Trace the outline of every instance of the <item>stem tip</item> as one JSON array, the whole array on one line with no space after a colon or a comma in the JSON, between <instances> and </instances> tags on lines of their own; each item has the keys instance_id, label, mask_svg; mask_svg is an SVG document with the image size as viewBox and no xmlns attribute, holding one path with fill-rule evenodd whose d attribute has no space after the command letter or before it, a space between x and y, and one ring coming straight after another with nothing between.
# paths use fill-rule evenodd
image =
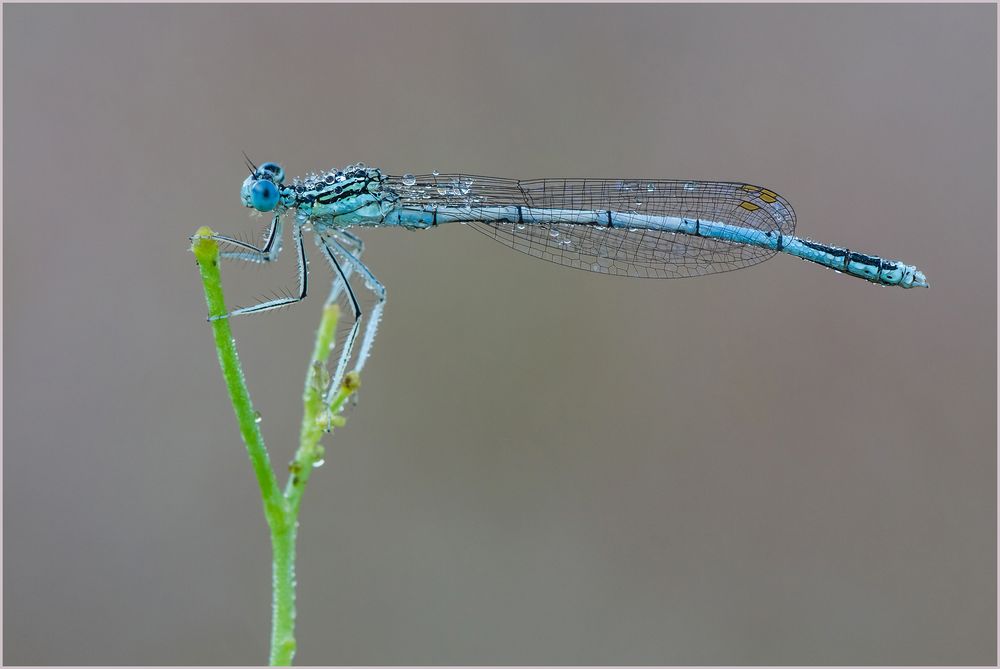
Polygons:
<instances>
[{"instance_id":1,"label":"stem tip","mask_svg":"<svg viewBox=\"0 0 1000 669\"><path fill-rule=\"evenodd\" d=\"M217 259L219 251L218 244L212 237L215 233L212 229L206 226L201 226L192 238L192 245L191 249L199 262Z\"/></svg>"}]
</instances>

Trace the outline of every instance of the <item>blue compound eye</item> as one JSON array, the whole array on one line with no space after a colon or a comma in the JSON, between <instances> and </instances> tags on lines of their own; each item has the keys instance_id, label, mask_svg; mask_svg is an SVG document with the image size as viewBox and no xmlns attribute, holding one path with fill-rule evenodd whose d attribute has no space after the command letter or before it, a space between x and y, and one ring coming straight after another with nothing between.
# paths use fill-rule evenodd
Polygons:
<instances>
[{"instance_id":1,"label":"blue compound eye","mask_svg":"<svg viewBox=\"0 0 1000 669\"><path fill-rule=\"evenodd\" d=\"M284 170L279 164L272 162L265 162L259 168L259 172L270 175L275 183L281 183L284 178Z\"/></svg>"},{"instance_id":2,"label":"blue compound eye","mask_svg":"<svg viewBox=\"0 0 1000 669\"><path fill-rule=\"evenodd\" d=\"M266 180L260 180L255 183L251 191L251 202L253 207L262 212L267 212L273 210L278 202L280 194L276 185L270 181Z\"/></svg>"}]
</instances>

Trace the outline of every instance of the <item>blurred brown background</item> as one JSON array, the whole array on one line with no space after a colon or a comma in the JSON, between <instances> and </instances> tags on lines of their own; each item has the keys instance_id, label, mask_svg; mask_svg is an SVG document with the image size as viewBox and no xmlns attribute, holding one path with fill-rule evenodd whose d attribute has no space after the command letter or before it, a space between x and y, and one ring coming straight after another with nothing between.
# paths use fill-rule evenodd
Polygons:
<instances>
[{"instance_id":1,"label":"blurred brown background","mask_svg":"<svg viewBox=\"0 0 1000 669\"><path fill-rule=\"evenodd\" d=\"M392 173L455 171L518 177L609 176L744 180L774 188L794 203L802 235L915 263L928 273L930 290L884 289L785 257L733 274L674 281L616 279L562 268L512 252L459 225L426 232L368 230L366 260L389 289L389 305L359 399L305 497L300 546L299 663L640 664L989 664L996 660L996 6L9 6L4 7L4 659L10 664L239 664L265 661L269 618L269 546L256 488L218 369L188 236L202 223L228 233L260 229L238 202L245 149L255 161L278 160L292 176L361 160ZM235 334L275 462L288 461L297 436L302 378L329 275L316 261L314 295L295 309L233 321ZM276 268L223 268L233 296L295 285L291 253Z\"/></svg>"}]
</instances>

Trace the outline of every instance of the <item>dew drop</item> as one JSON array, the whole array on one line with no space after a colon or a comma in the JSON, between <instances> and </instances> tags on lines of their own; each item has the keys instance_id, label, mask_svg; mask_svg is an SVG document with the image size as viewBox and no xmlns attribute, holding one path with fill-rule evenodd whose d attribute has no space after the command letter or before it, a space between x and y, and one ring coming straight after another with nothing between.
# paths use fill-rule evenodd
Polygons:
<instances>
[{"instance_id":1,"label":"dew drop","mask_svg":"<svg viewBox=\"0 0 1000 669\"><path fill-rule=\"evenodd\" d=\"M325 464L325 459L319 459L315 461L314 461L312 466L315 468L319 468Z\"/></svg>"},{"instance_id":2,"label":"dew drop","mask_svg":"<svg viewBox=\"0 0 1000 669\"><path fill-rule=\"evenodd\" d=\"M413 174L408 173L403 175L402 182L404 185L411 186L415 184L416 180Z\"/></svg>"},{"instance_id":3,"label":"dew drop","mask_svg":"<svg viewBox=\"0 0 1000 669\"><path fill-rule=\"evenodd\" d=\"M260 411L255 411L254 414L254 419L255 423L260 424L262 421L262 415Z\"/></svg>"}]
</instances>

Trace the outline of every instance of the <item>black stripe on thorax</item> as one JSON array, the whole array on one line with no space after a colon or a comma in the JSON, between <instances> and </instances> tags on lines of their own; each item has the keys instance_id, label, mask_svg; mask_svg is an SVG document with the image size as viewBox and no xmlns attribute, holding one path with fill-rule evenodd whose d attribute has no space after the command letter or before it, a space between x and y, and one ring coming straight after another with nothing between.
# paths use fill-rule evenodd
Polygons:
<instances>
[{"instance_id":1,"label":"black stripe on thorax","mask_svg":"<svg viewBox=\"0 0 1000 669\"><path fill-rule=\"evenodd\" d=\"M362 195L368 191L368 187L371 180L367 178L363 180L357 181L353 181L345 185L341 184L326 188L318 192L315 197L315 202L322 205L331 204L352 197Z\"/></svg>"},{"instance_id":2,"label":"black stripe on thorax","mask_svg":"<svg viewBox=\"0 0 1000 669\"><path fill-rule=\"evenodd\" d=\"M353 195L350 191L346 193L338 188L336 189L329 189L318 193L315 197L315 203L324 205L331 204L344 199Z\"/></svg>"}]
</instances>

